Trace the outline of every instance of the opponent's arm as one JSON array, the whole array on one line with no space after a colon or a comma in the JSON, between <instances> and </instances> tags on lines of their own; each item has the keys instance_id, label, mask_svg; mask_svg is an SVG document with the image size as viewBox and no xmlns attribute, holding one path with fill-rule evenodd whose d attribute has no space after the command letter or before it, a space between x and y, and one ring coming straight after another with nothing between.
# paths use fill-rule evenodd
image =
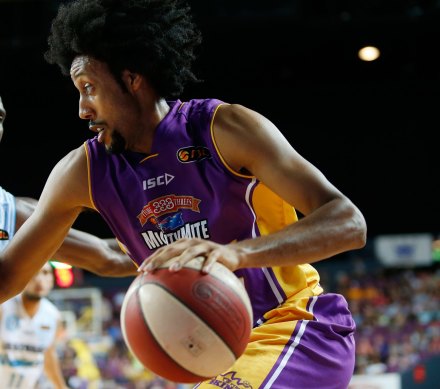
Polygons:
<instances>
[{"instance_id":1,"label":"opponent's arm","mask_svg":"<svg viewBox=\"0 0 440 389\"><path fill-rule=\"evenodd\" d=\"M102 239L91 234L75 229L71 228L61 246L54 255L54 259L82 268L101 276L116 277L123 277L137 274L136 267L130 258L121 251L116 239ZM16 230L29 218L36 208L38 201L32 198L26 197L16 197L16 216L17 214Z\"/></svg>"},{"instance_id":2,"label":"opponent's arm","mask_svg":"<svg viewBox=\"0 0 440 389\"><path fill-rule=\"evenodd\" d=\"M62 371L56 349L57 340L59 339L61 331L61 322L57 322L57 333L53 343L45 350L44 357L44 369L45 373L48 378L53 384L56 389L67 389L68 387L63 376Z\"/></svg>"},{"instance_id":3,"label":"opponent's arm","mask_svg":"<svg viewBox=\"0 0 440 389\"><path fill-rule=\"evenodd\" d=\"M137 275L137 268L132 260L125 254L121 250L115 239L102 239L90 234L71 228L59 250L54 254L54 258L58 260L89 271L101 276L112 277L124 277Z\"/></svg>"},{"instance_id":4,"label":"opponent's arm","mask_svg":"<svg viewBox=\"0 0 440 389\"><path fill-rule=\"evenodd\" d=\"M219 150L226 163L236 172L246 171L255 176L269 188L298 210L304 217L297 222L275 233L226 245L220 245L210 241L191 239L183 239L159 249L145 261L140 270L149 270L172 258L176 262L174 270L178 270L183 263L198 255L203 255L207 258L204 268L207 272L211 263L217 260L233 270L244 267L285 266L316 262L345 251L363 247L366 242L366 223L360 210L344 195L327 180L323 173L297 153L273 123L258 113L239 105L224 105L219 108L214 121L214 136Z\"/></svg>"}]
</instances>

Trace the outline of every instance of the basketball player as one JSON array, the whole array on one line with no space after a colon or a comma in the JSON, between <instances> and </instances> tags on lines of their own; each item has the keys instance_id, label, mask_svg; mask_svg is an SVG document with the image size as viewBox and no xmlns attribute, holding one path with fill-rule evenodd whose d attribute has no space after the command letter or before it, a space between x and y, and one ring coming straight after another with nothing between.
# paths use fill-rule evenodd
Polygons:
<instances>
[{"instance_id":1,"label":"basketball player","mask_svg":"<svg viewBox=\"0 0 440 389\"><path fill-rule=\"evenodd\" d=\"M231 388L346 388L353 373L355 348L353 335L355 326L343 295L324 293L313 263L346 251L364 247L366 240L366 224L361 211L314 166L297 153L271 121L249 108L212 99L177 100L186 82L197 79L190 69L201 37L192 20L189 7L177 0L78 0L62 5L53 22L46 59L50 63L58 64L64 74L70 76L79 93L79 115L97 135L72 151L56 165L49 177L35 211L0 257L0 286L2 300L18 291L8 280L15 272L13 264L28 257L24 271L26 278L54 252L79 214L86 208L97 209L128 253L143 271L152 271L164 261L172 262L171 271L178 271L185 262L200 254L206 258L203 271L208 271L214 261L221 262L243 279L253 305L254 329L247 349L229 371L200 384L200 389ZM34 248L33 237L39 233L39 244ZM296 210L304 217L298 218Z\"/></svg>"},{"instance_id":2,"label":"basketball player","mask_svg":"<svg viewBox=\"0 0 440 389\"><path fill-rule=\"evenodd\" d=\"M42 268L30 281L22 293L0 305L0 389L33 389L44 372L56 389L67 388L59 363L56 350L56 342L59 336L61 328L61 316L57 308L46 297L54 286L54 279L51 265L47 262Z\"/></svg>"},{"instance_id":3,"label":"basketball player","mask_svg":"<svg viewBox=\"0 0 440 389\"><path fill-rule=\"evenodd\" d=\"M136 274L136 268L130 258L122 252L115 239L101 239L92 235L79 230L71 229L64 242L55 255L58 260L70 263L72 265L82 267L96 274L104 276L127 276ZM9 243L16 231L33 212L37 204L37 200L32 198L14 196L5 190L0 185L0 251L4 249ZM2 138L4 130L4 121L7 114L0 95L0 142ZM16 279L11 281L24 284L28 278L22 279L19 272ZM20 267L20 261L13 266Z\"/></svg>"}]
</instances>

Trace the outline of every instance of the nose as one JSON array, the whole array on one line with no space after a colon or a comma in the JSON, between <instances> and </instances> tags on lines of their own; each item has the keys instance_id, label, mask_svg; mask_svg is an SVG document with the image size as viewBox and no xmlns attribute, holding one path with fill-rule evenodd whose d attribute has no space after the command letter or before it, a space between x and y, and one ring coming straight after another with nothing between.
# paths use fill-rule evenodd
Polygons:
<instances>
[{"instance_id":1,"label":"nose","mask_svg":"<svg viewBox=\"0 0 440 389\"><path fill-rule=\"evenodd\" d=\"M93 111L92 109L82 97L80 97L79 104L79 117L82 119L88 120L92 120L93 116Z\"/></svg>"}]
</instances>

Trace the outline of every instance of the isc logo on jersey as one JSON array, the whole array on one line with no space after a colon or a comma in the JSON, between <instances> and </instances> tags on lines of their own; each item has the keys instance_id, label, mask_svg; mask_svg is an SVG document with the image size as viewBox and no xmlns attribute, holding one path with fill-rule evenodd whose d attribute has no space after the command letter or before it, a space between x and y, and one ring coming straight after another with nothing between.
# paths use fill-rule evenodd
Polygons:
<instances>
[{"instance_id":1,"label":"isc logo on jersey","mask_svg":"<svg viewBox=\"0 0 440 389\"><path fill-rule=\"evenodd\" d=\"M174 176L167 173L164 174L157 177L151 178L147 180L143 180L143 190L151 189L158 186L166 185L174 179Z\"/></svg>"}]
</instances>

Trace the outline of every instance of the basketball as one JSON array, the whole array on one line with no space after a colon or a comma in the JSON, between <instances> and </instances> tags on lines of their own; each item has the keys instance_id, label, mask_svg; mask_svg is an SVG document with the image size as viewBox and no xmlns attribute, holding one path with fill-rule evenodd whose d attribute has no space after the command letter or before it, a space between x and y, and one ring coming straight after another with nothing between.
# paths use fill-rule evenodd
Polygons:
<instances>
[{"instance_id":1,"label":"basketball","mask_svg":"<svg viewBox=\"0 0 440 389\"><path fill-rule=\"evenodd\" d=\"M215 263L208 275L201 272L202 258L195 258L177 272L170 272L166 264L152 272L138 275L134 280L126 292L121 309L121 327L124 339L130 351L146 368L168 380L181 383L193 383L211 378L228 370L242 354L248 343L252 326L252 312L249 297L242 283L234 273L219 263Z\"/></svg>"}]
</instances>

